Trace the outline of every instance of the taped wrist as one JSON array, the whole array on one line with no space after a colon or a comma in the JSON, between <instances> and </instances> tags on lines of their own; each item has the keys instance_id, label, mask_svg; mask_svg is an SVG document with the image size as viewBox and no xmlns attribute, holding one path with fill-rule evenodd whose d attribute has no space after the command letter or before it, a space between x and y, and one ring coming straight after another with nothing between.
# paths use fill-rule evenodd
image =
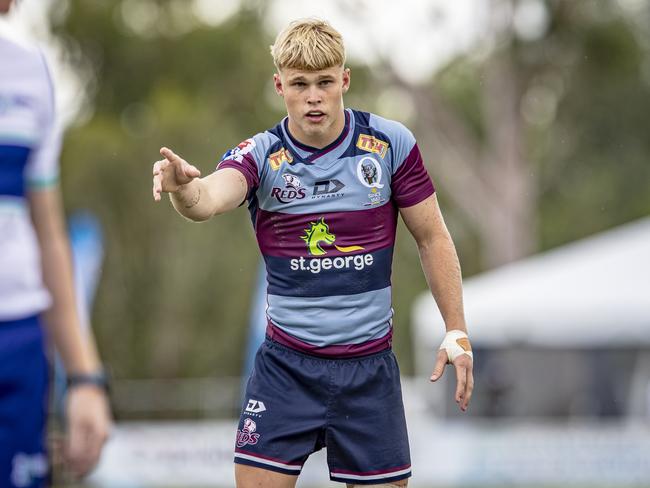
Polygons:
<instances>
[{"instance_id":1,"label":"taped wrist","mask_svg":"<svg viewBox=\"0 0 650 488\"><path fill-rule=\"evenodd\" d=\"M473 355L467 333L460 330L449 330L446 334L444 339L439 349L441 350L445 350L448 356L449 362L452 363L462 354L466 354L473 359Z\"/></svg>"}]
</instances>

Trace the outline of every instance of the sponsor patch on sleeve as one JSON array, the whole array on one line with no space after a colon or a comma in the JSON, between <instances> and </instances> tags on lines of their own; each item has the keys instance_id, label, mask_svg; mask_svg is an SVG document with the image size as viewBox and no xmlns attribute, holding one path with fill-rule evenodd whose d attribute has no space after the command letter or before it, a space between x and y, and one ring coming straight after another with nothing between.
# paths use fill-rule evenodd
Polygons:
<instances>
[{"instance_id":1,"label":"sponsor patch on sleeve","mask_svg":"<svg viewBox=\"0 0 650 488\"><path fill-rule=\"evenodd\" d=\"M229 160L235 161L241 163L245 155L249 153L255 148L256 144L253 138L248 139L239 144L234 148L226 152L222 157L222 161Z\"/></svg>"},{"instance_id":2,"label":"sponsor patch on sleeve","mask_svg":"<svg viewBox=\"0 0 650 488\"><path fill-rule=\"evenodd\" d=\"M356 144L357 147L365 151L378 154L382 158L384 158L386 154L389 147L388 143L377 138L373 136L365 134L360 134Z\"/></svg>"}]
</instances>

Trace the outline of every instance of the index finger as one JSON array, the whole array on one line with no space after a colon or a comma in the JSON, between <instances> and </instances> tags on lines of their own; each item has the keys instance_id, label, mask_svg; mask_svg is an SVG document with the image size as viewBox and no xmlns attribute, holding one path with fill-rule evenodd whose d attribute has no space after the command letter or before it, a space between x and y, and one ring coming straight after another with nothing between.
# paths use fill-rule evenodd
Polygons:
<instances>
[{"instance_id":1,"label":"index finger","mask_svg":"<svg viewBox=\"0 0 650 488\"><path fill-rule=\"evenodd\" d=\"M160 150L160 154L164 157L171 162L177 161L181 161L182 159L170 149L166 147L162 147Z\"/></svg>"}]
</instances>

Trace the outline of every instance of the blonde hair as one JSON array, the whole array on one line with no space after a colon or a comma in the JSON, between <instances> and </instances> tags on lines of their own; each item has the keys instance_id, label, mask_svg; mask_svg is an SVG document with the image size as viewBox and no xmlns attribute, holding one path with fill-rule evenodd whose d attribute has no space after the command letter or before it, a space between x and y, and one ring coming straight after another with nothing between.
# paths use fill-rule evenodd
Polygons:
<instances>
[{"instance_id":1,"label":"blonde hair","mask_svg":"<svg viewBox=\"0 0 650 488\"><path fill-rule=\"evenodd\" d=\"M274 44L270 48L274 63L278 71L286 68L313 71L344 65L345 61L345 50L341 34L332 27L328 22L313 18L294 20L282 31L278 35Z\"/></svg>"}]
</instances>

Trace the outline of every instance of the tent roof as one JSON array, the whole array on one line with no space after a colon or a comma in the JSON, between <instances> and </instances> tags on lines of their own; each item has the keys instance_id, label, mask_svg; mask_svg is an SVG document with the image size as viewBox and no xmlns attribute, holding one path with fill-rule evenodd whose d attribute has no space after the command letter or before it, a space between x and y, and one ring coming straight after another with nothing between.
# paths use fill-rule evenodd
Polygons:
<instances>
[{"instance_id":1,"label":"tent roof","mask_svg":"<svg viewBox=\"0 0 650 488\"><path fill-rule=\"evenodd\" d=\"M466 280L464 287L465 312L471 339L475 346L502 346L520 344L555 347L644 346L650 344L650 216L634 222L488 272ZM428 346L438 346L444 331L442 318L429 293L423 293L414 304L414 332L418 341L425 341Z\"/></svg>"}]
</instances>

